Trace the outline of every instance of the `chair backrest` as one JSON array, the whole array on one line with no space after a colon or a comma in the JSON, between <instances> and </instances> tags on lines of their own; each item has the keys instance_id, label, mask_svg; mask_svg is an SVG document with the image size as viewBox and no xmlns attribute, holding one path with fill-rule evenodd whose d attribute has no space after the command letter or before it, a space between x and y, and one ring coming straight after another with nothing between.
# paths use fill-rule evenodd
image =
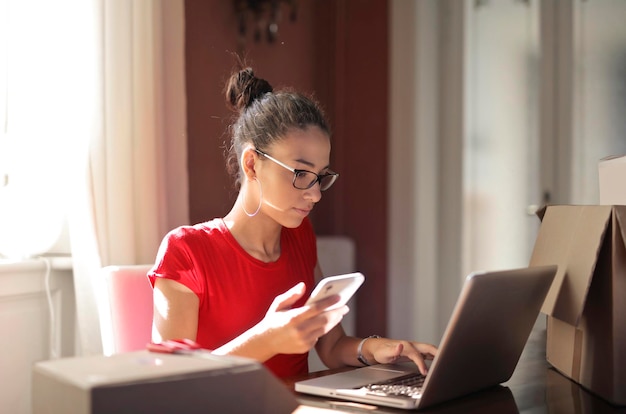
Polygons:
<instances>
[{"instance_id":1,"label":"chair backrest","mask_svg":"<svg viewBox=\"0 0 626 414\"><path fill-rule=\"evenodd\" d=\"M126 265L124 266L108 266L101 269L102 296L99 301L99 308L103 353L107 355L144 349L151 339L153 310L153 289L147 277L147 273L153 265Z\"/></svg>"}]
</instances>

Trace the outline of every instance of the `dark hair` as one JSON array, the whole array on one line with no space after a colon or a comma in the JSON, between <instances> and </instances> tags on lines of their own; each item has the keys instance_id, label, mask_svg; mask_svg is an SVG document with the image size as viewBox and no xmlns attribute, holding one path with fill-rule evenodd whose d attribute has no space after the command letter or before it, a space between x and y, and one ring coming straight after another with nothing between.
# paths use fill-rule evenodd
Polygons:
<instances>
[{"instance_id":1,"label":"dark hair","mask_svg":"<svg viewBox=\"0 0 626 414\"><path fill-rule=\"evenodd\" d=\"M241 178L241 170L239 162L245 144L250 143L257 149L262 151L271 144L284 138L289 131L295 129L304 129L310 126L317 126L330 136L330 130L324 112L318 103L310 97L293 91L286 90L274 93L272 86L265 80L256 77L252 69L248 67L240 70L232 75L226 84L225 93L228 106L238 113L237 119L230 127L231 143L228 147L226 164L228 171L235 179L235 184L239 187Z\"/></svg>"}]
</instances>

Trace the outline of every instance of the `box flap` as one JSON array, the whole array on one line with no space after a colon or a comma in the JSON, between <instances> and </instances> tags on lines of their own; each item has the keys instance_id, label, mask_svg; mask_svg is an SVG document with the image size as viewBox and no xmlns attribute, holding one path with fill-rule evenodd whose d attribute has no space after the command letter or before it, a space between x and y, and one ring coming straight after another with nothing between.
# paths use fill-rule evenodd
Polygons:
<instances>
[{"instance_id":1,"label":"box flap","mask_svg":"<svg viewBox=\"0 0 626 414\"><path fill-rule=\"evenodd\" d=\"M623 161L621 162L626 162L626 155L611 155L601 158L600 162L608 161L616 159L620 159Z\"/></svg>"},{"instance_id":2,"label":"box flap","mask_svg":"<svg viewBox=\"0 0 626 414\"><path fill-rule=\"evenodd\" d=\"M553 316L574 326L578 325L583 311L586 298L596 265L596 260L599 254L611 216L612 206L578 206L561 205L557 206L548 206L544 211L542 222L533 251L530 266L557 264L558 268L556 277L543 305L542 312Z\"/></svg>"},{"instance_id":3,"label":"box flap","mask_svg":"<svg viewBox=\"0 0 626 414\"><path fill-rule=\"evenodd\" d=\"M614 230L621 236L626 246L626 206L614 206L613 210L617 220L618 224L618 228Z\"/></svg>"},{"instance_id":4,"label":"box flap","mask_svg":"<svg viewBox=\"0 0 626 414\"><path fill-rule=\"evenodd\" d=\"M604 205L626 205L626 187L623 183L623 177L626 176L626 154L619 156L611 156L603 158L599 163L598 167L599 179L599 204Z\"/></svg>"},{"instance_id":5,"label":"box flap","mask_svg":"<svg viewBox=\"0 0 626 414\"><path fill-rule=\"evenodd\" d=\"M541 207L534 213L539 217L539 219L542 221L545 214L546 208L547 210L548 205L545 205Z\"/></svg>"}]
</instances>

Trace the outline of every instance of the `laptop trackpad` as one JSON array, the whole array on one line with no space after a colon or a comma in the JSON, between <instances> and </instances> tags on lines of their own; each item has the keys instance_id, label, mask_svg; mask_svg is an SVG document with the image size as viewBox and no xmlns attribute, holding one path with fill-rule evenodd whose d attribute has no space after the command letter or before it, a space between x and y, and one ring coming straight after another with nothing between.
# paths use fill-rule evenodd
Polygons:
<instances>
[{"instance_id":1,"label":"laptop trackpad","mask_svg":"<svg viewBox=\"0 0 626 414\"><path fill-rule=\"evenodd\" d=\"M340 373L329 376L316 378L310 380L302 381L311 385L317 384L322 385L326 388L357 388L369 384L383 381L407 374L411 372L417 372L417 367L412 363L394 365L390 364L381 364Z\"/></svg>"}]
</instances>

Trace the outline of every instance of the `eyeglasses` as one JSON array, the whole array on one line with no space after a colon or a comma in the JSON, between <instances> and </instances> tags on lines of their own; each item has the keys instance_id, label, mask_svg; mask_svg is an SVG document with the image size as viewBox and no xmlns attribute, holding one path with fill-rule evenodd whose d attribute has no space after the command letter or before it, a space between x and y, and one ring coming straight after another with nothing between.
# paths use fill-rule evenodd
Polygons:
<instances>
[{"instance_id":1,"label":"eyeglasses","mask_svg":"<svg viewBox=\"0 0 626 414\"><path fill-rule=\"evenodd\" d=\"M320 185L320 191L325 191L333 185L339 175L338 173L330 172L321 175L307 170L297 169L292 168L263 152L257 149L254 150L258 153L284 168L294 173L292 184L297 189L304 190L309 189L317 183Z\"/></svg>"}]
</instances>

